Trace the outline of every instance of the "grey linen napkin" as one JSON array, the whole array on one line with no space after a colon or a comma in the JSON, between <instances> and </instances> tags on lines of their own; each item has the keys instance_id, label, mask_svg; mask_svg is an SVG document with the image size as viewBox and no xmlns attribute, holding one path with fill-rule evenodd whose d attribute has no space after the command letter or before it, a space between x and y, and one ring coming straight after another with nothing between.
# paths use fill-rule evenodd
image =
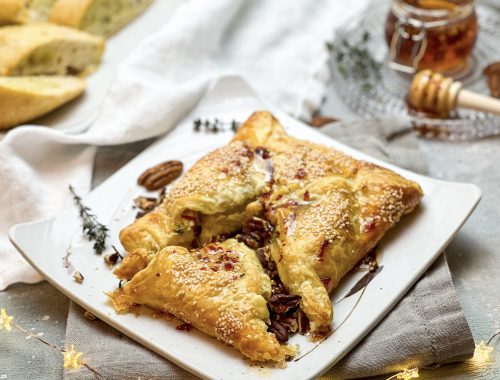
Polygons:
<instances>
[{"instance_id":1,"label":"grey linen napkin","mask_svg":"<svg viewBox=\"0 0 500 380\"><path fill-rule=\"evenodd\" d=\"M405 368L464 360L472 356L474 349L473 338L455 292L445 257L443 254L428 271L376 328L342 360L326 374L326 378L339 379L366 377L399 371ZM74 343L79 349L87 354L87 359L98 372L110 379L192 379L194 376L138 344L101 321L89 321L83 317L84 310L72 302L67 323L66 342ZM417 140L403 119L388 118L332 123L321 129L325 134L366 153L405 168L423 173L427 171L426 158L419 149ZM111 148L103 148L97 153L94 185L111 174L145 147L145 143ZM92 379L95 375L81 371L65 373L64 379Z\"/></svg>"}]
</instances>

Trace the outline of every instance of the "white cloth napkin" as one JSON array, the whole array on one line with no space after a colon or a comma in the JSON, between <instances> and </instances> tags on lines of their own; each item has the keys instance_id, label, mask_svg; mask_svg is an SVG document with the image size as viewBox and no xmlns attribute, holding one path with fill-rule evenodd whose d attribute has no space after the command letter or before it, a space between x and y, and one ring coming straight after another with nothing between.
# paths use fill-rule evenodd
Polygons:
<instances>
[{"instance_id":1,"label":"white cloth napkin","mask_svg":"<svg viewBox=\"0 0 500 380\"><path fill-rule=\"evenodd\" d=\"M54 130L32 126L25 126L10 131L0 142L0 246L0 291L15 282L35 282L42 279L21 257L9 242L7 235L9 227L17 223L52 216L71 201L66 187L71 182L81 194L89 190L95 145L111 145L140 140L168 132L198 101L211 80L226 73L238 73L244 75L261 94L294 116L305 117L319 105L328 76L325 42L331 39L333 31L338 24L363 8L368 0L344 2L329 0L210 0L189 0L181 4L165 26L145 39L118 68L98 118L86 132L78 135L67 135Z\"/></svg>"}]
</instances>

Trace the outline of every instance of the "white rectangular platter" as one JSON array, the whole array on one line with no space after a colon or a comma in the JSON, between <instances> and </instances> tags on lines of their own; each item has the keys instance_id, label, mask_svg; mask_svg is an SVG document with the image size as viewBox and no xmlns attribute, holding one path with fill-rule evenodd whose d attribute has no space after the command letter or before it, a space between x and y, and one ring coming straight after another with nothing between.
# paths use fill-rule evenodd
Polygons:
<instances>
[{"instance_id":1,"label":"white rectangular platter","mask_svg":"<svg viewBox=\"0 0 500 380\"><path fill-rule=\"evenodd\" d=\"M337 142L293 119L259 98L243 80L237 77L225 77L213 84L201 102L173 131L159 140L84 198L84 202L110 229L110 243L121 248L118 238L119 230L133 221L135 212L131 207L133 198L145 192L136 185L136 178L147 168L162 161L173 159L182 160L186 168L208 152L228 142L233 134L230 130L216 134L193 131L193 120L198 117L212 119L244 121L254 110L267 109L274 113L286 127L291 135L337 148L359 159L364 159L389 168L419 183L425 192L421 206L389 232L379 245L378 261L384 267L363 291L335 304L334 333L318 346L299 335L291 337L291 343L301 345L300 360L289 362L285 369L250 364L236 351L197 331L183 332L175 330L176 321L156 320L146 315L117 315L108 302L105 292L115 289L119 282L100 256L94 255L92 244L81 236L81 223L76 208L70 208L53 218L14 226L10 232L11 240L27 260L49 281L63 293L107 323L154 351L200 377L216 379L248 379L262 377L277 379L305 379L320 375L337 362L363 338L389 311L434 261L468 217L481 197L480 191L475 185L443 182L412 173L368 157ZM331 297L337 302L365 272L350 273ZM76 269L86 277L82 284L75 283L72 274ZM71 251L69 268L63 267L63 259L69 247Z\"/></svg>"}]
</instances>

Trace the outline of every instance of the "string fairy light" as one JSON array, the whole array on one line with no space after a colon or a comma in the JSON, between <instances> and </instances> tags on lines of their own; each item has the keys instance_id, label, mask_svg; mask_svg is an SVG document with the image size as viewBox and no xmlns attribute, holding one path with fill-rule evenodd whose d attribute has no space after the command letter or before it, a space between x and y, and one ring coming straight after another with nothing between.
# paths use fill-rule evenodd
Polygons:
<instances>
[{"instance_id":1,"label":"string fairy light","mask_svg":"<svg viewBox=\"0 0 500 380\"><path fill-rule=\"evenodd\" d=\"M500 335L500 330L490 337L486 343L482 340L475 345L474 355L470 360L477 364L483 365L488 363L492 361L491 356L495 348L490 345L494 338ZM395 374L386 379L387 380L397 379L400 380L410 380L414 378L419 378L419 368L413 368L411 369L405 369L401 372ZM440 367L440 363L432 367L422 367L422 369L434 369Z\"/></svg>"},{"instance_id":2,"label":"string fairy light","mask_svg":"<svg viewBox=\"0 0 500 380\"><path fill-rule=\"evenodd\" d=\"M482 340L475 346L474 357L473 355L472 361L479 364L483 364L487 363L491 361L491 356L494 350L494 346L490 346L490 344L494 338L500 335L500 331L496 332L486 343Z\"/></svg>"},{"instance_id":3,"label":"string fairy light","mask_svg":"<svg viewBox=\"0 0 500 380\"><path fill-rule=\"evenodd\" d=\"M476 344L474 354L472 360L476 362L483 363L487 362L491 360L491 353L493 352L494 348L490 346L483 341L482 341L478 344Z\"/></svg>"},{"instance_id":4,"label":"string fairy light","mask_svg":"<svg viewBox=\"0 0 500 380\"><path fill-rule=\"evenodd\" d=\"M46 341L39 336L28 331L14 321L14 317L7 314L6 308L0 308L0 331L4 329L8 332L12 331L12 327L24 333L27 337L34 338L45 345L60 352L63 356L63 367L67 369L78 370L82 367L84 367L91 371L99 379L105 379L100 373L83 360L83 353L76 350L73 343L68 350ZM471 360L480 364L484 364L492 361L491 357L494 347L490 345L494 338L500 335L500 330L490 337L486 344L482 339L475 347L474 355ZM415 368L405 369L387 378L386 380L409 380L419 378L419 368ZM433 367L421 367L424 369L431 369L439 367L439 364Z\"/></svg>"},{"instance_id":5,"label":"string fairy light","mask_svg":"<svg viewBox=\"0 0 500 380\"><path fill-rule=\"evenodd\" d=\"M13 318L12 316L8 316L6 312L5 308L2 308L0 314L0 330L2 330L5 326L5 328L7 331L11 331L11 325Z\"/></svg>"},{"instance_id":6,"label":"string fairy light","mask_svg":"<svg viewBox=\"0 0 500 380\"><path fill-rule=\"evenodd\" d=\"M63 353L64 361L63 366L66 368L73 369L77 369L81 367L84 363L81 357L84 354L81 352L76 352L74 349L74 344L73 346L72 344L70 349Z\"/></svg>"},{"instance_id":7,"label":"string fairy light","mask_svg":"<svg viewBox=\"0 0 500 380\"><path fill-rule=\"evenodd\" d=\"M419 378L419 372L418 368L413 368L409 369L405 369L401 372L395 374L388 378L386 379L388 380L392 379L405 380L410 380L415 378Z\"/></svg>"},{"instance_id":8,"label":"string fairy light","mask_svg":"<svg viewBox=\"0 0 500 380\"><path fill-rule=\"evenodd\" d=\"M71 345L70 349L65 349L51 343L32 333L16 323L13 316L9 316L4 307L0 311L0 331L5 327L6 331L10 332L13 327L19 331L23 332L27 337L34 338L45 345L59 352L63 355L63 367L69 369L73 369L77 370L84 367L91 371L99 379L104 379L104 377L81 358L84 353L76 351L74 345Z\"/></svg>"},{"instance_id":9,"label":"string fairy light","mask_svg":"<svg viewBox=\"0 0 500 380\"><path fill-rule=\"evenodd\" d=\"M405 369L404 371L397 374L396 375L396 379L403 380L408 380L419 377L419 373L418 368L413 368L411 369Z\"/></svg>"}]
</instances>

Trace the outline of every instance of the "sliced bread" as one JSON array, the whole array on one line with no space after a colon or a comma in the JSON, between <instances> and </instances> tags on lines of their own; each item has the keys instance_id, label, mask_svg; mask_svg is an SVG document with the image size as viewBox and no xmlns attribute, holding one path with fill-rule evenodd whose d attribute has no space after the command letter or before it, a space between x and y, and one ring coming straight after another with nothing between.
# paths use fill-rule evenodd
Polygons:
<instances>
[{"instance_id":1,"label":"sliced bread","mask_svg":"<svg viewBox=\"0 0 500 380\"><path fill-rule=\"evenodd\" d=\"M25 0L0 0L0 26L5 25L16 24L23 23L27 21L27 12L25 6Z\"/></svg>"},{"instance_id":2,"label":"sliced bread","mask_svg":"<svg viewBox=\"0 0 500 380\"><path fill-rule=\"evenodd\" d=\"M55 75L76 74L89 72L99 64L104 48L104 39L98 36L94 36L88 33L61 26L45 23L34 23L0 28L0 75L20 76L25 75Z\"/></svg>"},{"instance_id":3,"label":"sliced bread","mask_svg":"<svg viewBox=\"0 0 500 380\"><path fill-rule=\"evenodd\" d=\"M46 21L52 7L56 0L25 0L28 11L28 16L30 21Z\"/></svg>"},{"instance_id":4,"label":"sliced bread","mask_svg":"<svg viewBox=\"0 0 500 380\"><path fill-rule=\"evenodd\" d=\"M153 0L57 0L53 7L49 16L49 21L59 24L68 26L86 31L97 35L108 36L116 32L150 5Z\"/></svg>"},{"instance_id":5,"label":"sliced bread","mask_svg":"<svg viewBox=\"0 0 500 380\"><path fill-rule=\"evenodd\" d=\"M81 78L77 77L43 76L33 76L31 77L0 77L0 129L6 129L29 121L45 114L55 109L82 94L85 88L85 80Z\"/></svg>"}]
</instances>

